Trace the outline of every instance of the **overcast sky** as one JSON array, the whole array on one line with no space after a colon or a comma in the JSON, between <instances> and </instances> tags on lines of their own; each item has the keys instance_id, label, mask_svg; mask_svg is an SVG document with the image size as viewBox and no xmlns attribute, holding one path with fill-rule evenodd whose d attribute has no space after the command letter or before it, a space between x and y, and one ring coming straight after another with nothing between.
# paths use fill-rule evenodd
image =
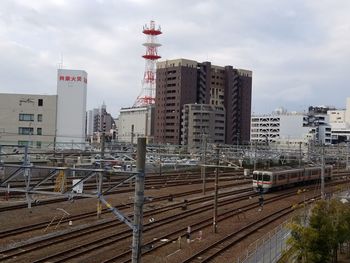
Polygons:
<instances>
[{"instance_id":1,"label":"overcast sky","mask_svg":"<svg viewBox=\"0 0 350 263\"><path fill-rule=\"evenodd\" d=\"M161 25L163 33L157 39L163 46L158 50L163 59L185 58L200 61L210 61L216 65L231 65L236 68L253 70L253 91L252 110L255 114L268 113L281 105L291 111L303 111L310 105L331 105L341 108L345 108L345 99L350 96L350 0L344 0L178 0L174 1L160 0L66 0L1 0L0 11L0 93L56 94L56 71L62 55L64 68L87 70L88 76L88 109L98 107L105 101L108 110L115 118L120 108L132 106L141 89L141 85L145 64L142 56L145 51L142 43L146 40L142 32L143 25L152 20Z\"/></svg>"}]
</instances>

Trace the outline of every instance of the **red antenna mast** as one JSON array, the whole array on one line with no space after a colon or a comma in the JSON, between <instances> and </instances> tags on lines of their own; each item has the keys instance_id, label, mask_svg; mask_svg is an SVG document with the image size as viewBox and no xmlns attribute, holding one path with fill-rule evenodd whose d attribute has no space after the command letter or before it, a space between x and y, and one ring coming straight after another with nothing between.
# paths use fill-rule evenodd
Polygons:
<instances>
[{"instance_id":1,"label":"red antenna mast","mask_svg":"<svg viewBox=\"0 0 350 263\"><path fill-rule=\"evenodd\" d=\"M142 89L141 93L137 98L134 104L134 107L146 106L155 103L155 91L156 69L156 61L162 57L158 55L157 48L161 46L161 44L157 43L157 36L162 33L159 25L157 30L155 27L155 22L150 20L150 26L146 25L143 28L143 32L147 37L147 41L142 45L146 47L146 54L142 56L145 60L145 68L144 77L142 83Z\"/></svg>"}]
</instances>

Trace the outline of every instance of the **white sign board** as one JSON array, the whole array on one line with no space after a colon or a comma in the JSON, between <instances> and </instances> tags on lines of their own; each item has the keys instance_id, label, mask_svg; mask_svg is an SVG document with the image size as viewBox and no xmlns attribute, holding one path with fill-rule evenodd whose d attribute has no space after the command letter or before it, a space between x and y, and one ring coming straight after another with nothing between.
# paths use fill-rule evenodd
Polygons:
<instances>
[{"instance_id":1,"label":"white sign board","mask_svg":"<svg viewBox=\"0 0 350 263\"><path fill-rule=\"evenodd\" d=\"M77 185L73 187L73 191L77 193L82 193L83 191L83 182L82 182ZM72 186L76 184L80 181L82 180L79 179L73 179L72 182Z\"/></svg>"}]
</instances>

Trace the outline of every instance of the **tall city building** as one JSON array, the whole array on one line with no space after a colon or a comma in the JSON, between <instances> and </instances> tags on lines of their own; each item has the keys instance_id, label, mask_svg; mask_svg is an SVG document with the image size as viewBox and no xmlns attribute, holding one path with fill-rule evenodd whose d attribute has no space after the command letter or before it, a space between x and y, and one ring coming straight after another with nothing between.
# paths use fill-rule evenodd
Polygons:
<instances>
[{"instance_id":1,"label":"tall city building","mask_svg":"<svg viewBox=\"0 0 350 263\"><path fill-rule=\"evenodd\" d=\"M107 108L104 102L100 108L95 108L91 110L87 111L87 115L86 116L87 120L86 124L87 128L87 134L86 132L87 137L90 141L97 140L103 132L105 132L106 138L107 141L111 139L115 139L113 137L113 133L116 127L115 121L114 120L110 113L107 112Z\"/></svg>"},{"instance_id":2,"label":"tall city building","mask_svg":"<svg viewBox=\"0 0 350 263\"><path fill-rule=\"evenodd\" d=\"M225 133L225 143L232 144L247 142L250 140L251 97L252 87L252 72L248 70L235 69L231 66L222 67L213 65L209 62L205 62L201 63L196 61L184 59L177 59L175 60L169 60L157 63L156 96L156 107L155 118L154 139L156 143L162 143L181 144L181 139L186 137L182 136L182 130L187 130L182 126L187 125L184 121L182 113L185 104L206 104L224 107L225 113L225 122L226 126Z\"/></svg>"},{"instance_id":3,"label":"tall city building","mask_svg":"<svg viewBox=\"0 0 350 263\"><path fill-rule=\"evenodd\" d=\"M57 136L56 141L62 143L85 143L85 138L86 111L87 89L87 72L79 70L58 69L57 76L57 103L56 134Z\"/></svg>"}]
</instances>

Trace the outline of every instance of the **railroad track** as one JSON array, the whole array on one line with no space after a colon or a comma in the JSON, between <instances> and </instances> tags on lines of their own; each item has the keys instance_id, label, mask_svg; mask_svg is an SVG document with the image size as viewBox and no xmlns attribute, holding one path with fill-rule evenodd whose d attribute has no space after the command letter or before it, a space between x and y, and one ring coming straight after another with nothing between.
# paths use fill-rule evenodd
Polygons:
<instances>
[{"instance_id":1,"label":"railroad track","mask_svg":"<svg viewBox=\"0 0 350 263\"><path fill-rule=\"evenodd\" d=\"M144 246L153 248L142 253L143 256L152 253L161 248L177 240L180 236L185 238L187 227L181 227L176 230L166 234L162 235L143 244ZM248 211L259 207L259 205L255 202L250 204L244 205L238 208L227 210L218 216L218 222L231 218L239 213L243 213ZM104 261L104 263L117 262L124 263L131 262L131 250L128 250ZM212 215L191 225L192 233L197 232L207 227L212 226ZM273 202L282 198L286 198L295 195L295 191L291 192L288 192L266 199L265 204ZM161 240L169 240L165 242L161 242ZM213 209L211 204L211 206L209 210Z\"/></svg>"},{"instance_id":2,"label":"railroad track","mask_svg":"<svg viewBox=\"0 0 350 263\"><path fill-rule=\"evenodd\" d=\"M51 222L49 221L45 221L37 224L25 226L17 228L0 231L0 236L3 238L20 234L27 232L44 228ZM62 220L61 223L67 222L71 220L75 220L74 221L96 216L96 211L91 211L93 212L88 212L77 215L71 216L67 218ZM171 196L174 199L201 193L202 191L200 188L195 190L187 191L175 194ZM164 196L155 197L151 200L146 201L145 204L149 204L167 200L169 199L170 195L162 195ZM129 208L133 206L133 202L129 202L122 205L117 205L116 208L120 210ZM248 183L245 182L240 182L242 183L230 184L219 187L222 189L224 189L243 185ZM110 213L109 209L103 209L101 214ZM206 191L210 191L214 190L214 187L208 187ZM22 208L26 208L27 206L26 204L17 205ZM57 224L59 220L58 218L57 220L53 221L52 224ZM205 198L213 198L209 196ZM250 188L246 188L250 190ZM46 200L49 201L51 200ZM53 202L48 202L51 203Z\"/></svg>"},{"instance_id":3,"label":"railroad track","mask_svg":"<svg viewBox=\"0 0 350 263\"><path fill-rule=\"evenodd\" d=\"M94 226L83 229L79 228L68 233L63 232L61 235L48 237L44 240L40 240L19 246L0 251L3 256L2 260L10 259L21 255L47 246L64 242L73 238L78 238L88 234L97 233L95 232L118 226L125 226L121 223L114 220L110 220ZM106 241L106 238L95 240L97 241L84 245L89 246L88 250L96 249L96 244L99 248L103 243L103 246L131 237L131 230L123 228L125 229L111 236ZM44 262L48 260L51 262L59 262L58 259L63 257L63 261L70 259L86 252L85 249L83 253L80 249L85 246L80 243L78 247L75 247L61 253L57 253L36 262ZM175 209L181 208L182 203L177 203L150 211L145 211L144 216L152 216ZM220 197L225 197L240 194L244 194L237 198L243 199L247 199L247 196L253 194L250 188L244 189L220 193ZM145 227L148 228L167 224L173 220L172 215L161 220L157 220L157 224L145 224ZM205 196L188 201L188 205L200 204L204 201L212 200L212 196ZM204 208L199 207L199 208L186 211L181 213L182 217L193 215ZM229 200L224 200L225 204L232 202L232 198ZM207 205L206 209L210 208L213 205Z\"/></svg>"},{"instance_id":4,"label":"railroad track","mask_svg":"<svg viewBox=\"0 0 350 263\"><path fill-rule=\"evenodd\" d=\"M32 206L38 206L56 203L63 202L67 201L67 197L63 197L65 198L56 198L44 200L37 201L32 203ZM0 213L12 210L20 209L25 208L27 207L27 203L23 202L25 203L14 205L0 207ZM120 189L109 192L107 195L118 194L127 193L131 193L135 191L133 187L128 187L125 189ZM185 182L178 184L177 183L173 184L167 184L166 187L174 187L188 185L201 184L203 180L197 180L194 182ZM145 190L157 189L157 186L151 185L153 186L149 186L145 185ZM228 184L222 187L231 187L233 186L243 184L239 182L239 183L232 184ZM206 182L211 182L215 180L213 178L209 178ZM74 197L74 199L85 199L85 197ZM226 180L221 180L224 181L232 181L232 179L228 179ZM201 189L196 191L201 192ZM160 186L164 186L166 185L162 185ZM239 180L238 178L237 181ZM248 182L243 182L246 183Z\"/></svg>"},{"instance_id":5,"label":"railroad track","mask_svg":"<svg viewBox=\"0 0 350 263\"><path fill-rule=\"evenodd\" d=\"M121 231L114 235L104 238L99 239L94 242L88 242L79 244L77 247L72 247L68 250L57 253L44 258L39 259L34 262L44 262L48 261L53 262L63 262L86 254L95 250L124 240L131 237L131 231L127 229ZM208 204L202 211L201 207L195 209L181 212L180 215L172 216L159 220L155 223L149 223L144 225L144 232L146 233L158 227L166 225L174 222L212 209L212 204ZM182 228L145 243L144 246L154 247L153 249L143 253L144 255L150 253L160 247L165 245L169 242L160 242L161 239L167 238L170 242L177 239L179 235L184 235L186 228ZM65 238L50 241L53 243L47 243L39 246L35 244L35 248L31 249L27 247L16 248L23 252L13 254L5 254L11 252L9 251L1 251L0 253L7 255L1 260L12 258L28 252L33 251L41 247L45 247L51 244L56 244L72 238L77 238L82 235L77 234L75 237L69 236ZM106 261L104 262L129 262L130 255L131 251L129 250ZM198 231L204 227L208 227L212 224L211 217L193 226L192 228L193 232ZM218 221L224 220L238 213L237 208L232 210L223 212L218 219ZM252 204L248 206L240 208L242 212L259 207L258 204ZM98 227L94 230L92 229L86 230L90 233L107 229L108 224ZM265 200L265 203L271 202L275 199L279 199L288 193L285 193ZM236 200L234 198L218 202L220 206L231 203ZM291 189L290 195L295 195L295 189ZM206 197L212 199L211 195ZM149 216L146 212L144 216ZM168 198L168 196L163 196L164 198ZM116 225L113 225L108 227L113 227ZM198 203L205 201L201 200Z\"/></svg>"},{"instance_id":6,"label":"railroad track","mask_svg":"<svg viewBox=\"0 0 350 263\"><path fill-rule=\"evenodd\" d=\"M285 216L290 214L294 212L291 206L287 206L269 214L264 216L253 222L252 222L236 231L220 239L200 250L194 253L190 257L180 262L184 263L195 262L200 262L202 263L211 261L215 258L243 240L249 236L255 233L259 230ZM312 199L319 199L321 195L316 195L312 197L299 202L298 204L301 204Z\"/></svg>"},{"instance_id":7,"label":"railroad track","mask_svg":"<svg viewBox=\"0 0 350 263\"><path fill-rule=\"evenodd\" d=\"M285 216L294 212L289 205L288 206L277 211L271 214L265 216L256 221L250 223L237 231L234 232L219 240L199 251L193 254L188 258L182 261L182 263L195 262L209 262L222 253L257 231L258 230L279 219Z\"/></svg>"},{"instance_id":8,"label":"railroad track","mask_svg":"<svg viewBox=\"0 0 350 263\"><path fill-rule=\"evenodd\" d=\"M51 255L33 262L37 263L51 261L49 262L60 262L66 262L69 260L76 259L81 256L85 256L87 252L88 253L93 252L97 249L101 249L111 245L115 245L116 242L124 241L131 238L132 236L130 229L128 229L111 236L107 238L109 239L104 238L98 239L93 241L86 244L80 244L80 246ZM207 204L207 205L200 207L195 208L187 211L183 211L175 216L170 216L160 219L158 219L156 223L145 223L143 232L146 233L156 229L162 226L165 226L171 223L177 222L182 219L186 219L192 216L199 215L197 214L212 210L212 204ZM246 200L248 196L255 194L250 192L249 194L243 196L231 198L223 201L219 202L219 206L230 204L234 201ZM121 262L122 258L130 257L131 253L131 249L127 249L126 251L121 254L117 256L117 260L113 259L114 262ZM161 237L156 239L152 239L150 243L145 244L145 246L152 245L156 241L160 242ZM180 233L177 230L176 233Z\"/></svg>"},{"instance_id":9,"label":"railroad track","mask_svg":"<svg viewBox=\"0 0 350 263\"><path fill-rule=\"evenodd\" d=\"M200 177L200 173L196 173L194 174L187 174L169 175L165 174L162 176L154 175L146 178L145 185L145 189L149 189L165 187L174 187L184 185L193 184L197 184L202 183L202 179ZM247 176L242 176L242 172L230 173L224 172L219 174L221 175L220 181L224 181L241 180L247 179ZM96 182L90 183L95 179L90 179L84 183L84 190L92 190L96 189ZM126 176L122 176L117 179L104 180L104 185L109 185L112 183L119 183L123 180L129 178ZM54 187L53 183L44 183L40 185L40 189L48 191L54 191ZM120 186L118 191L130 192L134 190L134 188L129 186L130 185L126 183L124 186ZM11 188L25 188L24 183L11 183ZM206 174L207 181L210 182L214 180L214 173L211 172ZM11 193L11 197L15 196L17 197L24 196L24 193ZM33 180L30 186L34 186L41 180L37 178L37 181ZM5 196L5 191L1 191L0 196ZM72 185L72 180L68 180L67 184ZM73 179L80 179L82 178L76 177ZM112 192L115 193L116 191ZM1 207L0 210L1 213Z\"/></svg>"},{"instance_id":10,"label":"railroad track","mask_svg":"<svg viewBox=\"0 0 350 263\"><path fill-rule=\"evenodd\" d=\"M151 253L158 249L174 242L178 239L179 235L184 238L187 230L187 227L177 230L172 233L163 235L143 244L144 247L152 247L152 249L147 251L143 251L142 255L146 255ZM238 214L246 212L253 209L257 209L260 205L256 203L252 203L241 207L237 209L226 211L222 213L218 216L218 222L229 219ZM107 263L113 262L124 263L131 262L131 250L129 250L102 262ZM191 225L192 233L197 232L203 229L203 228L212 226L212 216L209 217L193 225ZM264 203L266 204L274 202L279 200L282 198L286 198L292 196L296 194L295 189L289 189L288 192L283 193L265 200ZM310 188L311 191L314 186L304 187L306 188ZM309 199L315 198L319 195L315 195ZM329 185L336 185L340 183L333 183ZM161 240L164 240L167 239L167 242L161 242ZM287 207L290 209L290 206ZM303 203L304 201L300 202Z\"/></svg>"}]
</instances>

